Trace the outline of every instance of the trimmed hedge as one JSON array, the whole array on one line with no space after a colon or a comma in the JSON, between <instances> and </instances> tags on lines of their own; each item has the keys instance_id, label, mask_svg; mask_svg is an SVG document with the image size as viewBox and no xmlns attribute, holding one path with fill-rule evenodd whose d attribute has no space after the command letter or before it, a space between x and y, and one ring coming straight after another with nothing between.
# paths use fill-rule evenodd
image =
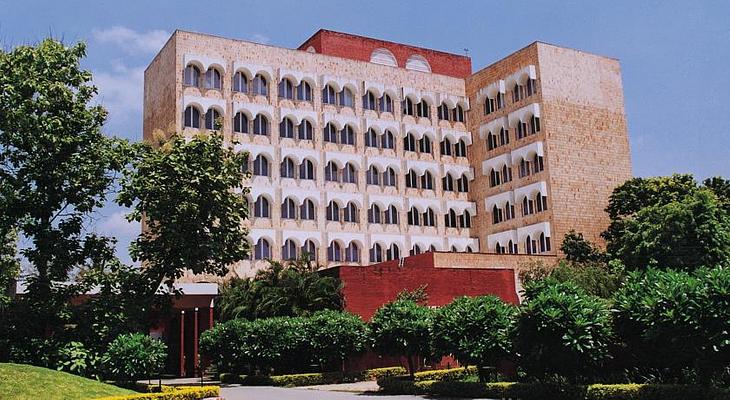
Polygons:
<instances>
[{"instance_id":1,"label":"trimmed hedge","mask_svg":"<svg viewBox=\"0 0 730 400\"><path fill-rule=\"evenodd\" d=\"M423 371L415 373L414 378L415 381L460 381L470 375L476 375L478 371L475 366L470 366L466 368L461 367L457 368Z\"/></svg>"},{"instance_id":2,"label":"trimmed hedge","mask_svg":"<svg viewBox=\"0 0 730 400\"><path fill-rule=\"evenodd\" d=\"M635 384L611 385L596 384L587 386L579 385L561 385L530 383L512 383L508 382L488 383L449 381L412 381L399 377L378 379L378 383L383 393L398 395L433 395L455 397L470 397L533 400L690 400L730 400L730 390L716 388L685 385L669 385Z\"/></svg>"},{"instance_id":3,"label":"trimmed hedge","mask_svg":"<svg viewBox=\"0 0 730 400\"><path fill-rule=\"evenodd\" d=\"M198 400L211 397L218 397L220 394L220 388L217 386L202 386L198 387L177 387L172 390L167 389L160 393L145 393L122 396L118 396L104 397L96 400Z\"/></svg>"},{"instance_id":4,"label":"trimmed hedge","mask_svg":"<svg viewBox=\"0 0 730 400\"><path fill-rule=\"evenodd\" d=\"M361 372L344 374L340 372L318 373L311 373L284 375L264 376L244 375L240 375L228 373L221 373L219 378L222 383L237 383L248 386L284 386L288 387L307 386L374 380L406 374L408 372L402 367L388 367L366 370Z\"/></svg>"}]
</instances>

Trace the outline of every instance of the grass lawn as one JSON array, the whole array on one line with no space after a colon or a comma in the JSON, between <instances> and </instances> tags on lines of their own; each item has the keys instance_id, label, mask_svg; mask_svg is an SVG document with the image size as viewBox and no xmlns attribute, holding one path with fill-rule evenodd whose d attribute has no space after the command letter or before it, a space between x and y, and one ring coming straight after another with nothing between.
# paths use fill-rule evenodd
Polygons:
<instances>
[{"instance_id":1,"label":"grass lawn","mask_svg":"<svg viewBox=\"0 0 730 400\"><path fill-rule=\"evenodd\" d=\"M17 364L0 363L0 399L7 400L34 400L38 399L61 400L92 399L107 396L133 394L133 391L66 373L34 366Z\"/></svg>"}]
</instances>

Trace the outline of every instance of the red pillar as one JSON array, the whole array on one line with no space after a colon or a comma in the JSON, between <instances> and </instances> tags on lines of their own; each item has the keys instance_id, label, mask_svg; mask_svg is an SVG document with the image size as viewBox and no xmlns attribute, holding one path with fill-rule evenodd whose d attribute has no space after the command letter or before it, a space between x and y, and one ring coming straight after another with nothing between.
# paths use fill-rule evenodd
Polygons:
<instances>
[{"instance_id":1,"label":"red pillar","mask_svg":"<svg viewBox=\"0 0 730 400\"><path fill-rule=\"evenodd\" d=\"M185 325L184 321L185 317L185 311L181 309L180 316L180 377L185 377L185 348L184 333Z\"/></svg>"},{"instance_id":2,"label":"red pillar","mask_svg":"<svg viewBox=\"0 0 730 400\"><path fill-rule=\"evenodd\" d=\"M211 303L209 307L209 329L213 327L214 323L214 305L213 301L215 300L211 300Z\"/></svg>"},{"instance_id":3,"label":"red pillar","mask_svg":"<svg viewBox=\"0 0 730 400\"><path fill-rule=\"evenodd\" d=\"M194 318L194 335L193 352L194 374L197 378L198 366L198 311L199 311L198 307L195 307Z\"/></svg>"}]
</instances>

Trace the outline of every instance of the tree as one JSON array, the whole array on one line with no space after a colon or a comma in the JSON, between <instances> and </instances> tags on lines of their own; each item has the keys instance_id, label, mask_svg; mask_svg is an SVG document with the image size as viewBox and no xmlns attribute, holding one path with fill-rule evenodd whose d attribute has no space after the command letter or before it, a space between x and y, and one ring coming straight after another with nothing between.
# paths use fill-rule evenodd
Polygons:
<instances>
[{"instance_id":1,"label":"tree","mask_svg":"<svg viewBox=\"0 0 730 400\"><path fill-rule=\"evenodd\" d=\"M703 183L704 187L710 190L716 195L721 206L726 212L730 213L730 181L719 176L706 179Z\"/></svg>"},{"instance_id":2,"label":"tree","mask_svg":"<svg viewBox=\"0 0 730 400\"><path fill-rule=\"evenodd\" d=\"M403 356L407 358L410 376L414 378L415 366L415 357L420 356L430 356L430 335L433 313L430 308L418 304L411 300L396 300L380 307L373 316L370 323L370 331L375 350L380 355Z\"/></svg>"},{"instance_id":3,"label":"tree","mask_svg":"<svg viewBox=\"0 0 730 400\"><path fill-rule=\"evenodd\" d=\"M595 245L584 238L582 233L579 233L571 229L565 236L560 249L565 255L567 260L580 263L585 262L597 262L601 261L605 258L605 254Z\"/></svg>"},{"instance_id":4,"label":"tree","mask_svg":"<svg viewBox=\"0 0 730 400\"><path fill-rule=\"evenodd\" d=\"M243 189L245 154L234 151L232 147L224 146L222 135L215 132L196 135L189 140L175 134L168 140L155 145L141 144L137 147L138 152L129 169L125 170L118 201L121 205L133 208L127 219L138 221L144 220L145 229L133 243L130 250L133 259L144 262L147 272L157 281L170 285L187 270L197 274L205 273L222 276L228 273L229 265L247 258L249 247L242 221L249 215Z\"/></svg>"},{"instance_id":5,"label":"tree","mask_svg":"<svg viewBox=\"0 0 730 400\"><path fill-rule=\"evenodd\" d=\"M10 286L14 284L20 270L20 263L16 256L17 250L16 251L17 236L13 230L0 228L0 313L2 313L9 304L12 299L10 295L12 291Z\"/></svg>"},{"instance_id":6,"label":"tree","mask_svg":"<svg viewBox=\"0 0 730 400\"><path fill-rule=\"evenodd\" d=\"M458 297L449 304L442 307L434 313L433 332L433 342L434 354L443 355L452 355L463 365L476 365L482 369L489 366L494 366L501 360L512 358L512 340L511 336L514 325L517 308L495 296L488 296L468 297Z\"/></svg>"},{"instance_id":7,"label":"tree","mask_svg":"<svg viewBox=\"0 0 730 400\"><path fill-rule=\"evenodd\" d=\"M19 46L8 52L0 51L0 172L0 214L31 244L19 250L32 268L32 275L27 280L27 303L31 316L26 315L26 327L35 335L45 334L63 325L69 296L75 294L73 286L65 285L72 270L83 269L98 261L99 249L107 245L108 239L86 233L84 227L93 211L103 205L109 187L126 162L128 154L125 142L105 136L101 130L107 114L103 107L88 105L98 91L90 84L91 74L79 67L87 49L82 42L68 47L53 39L47 39L35 46Z\"/></svg>"},{"instance_id":8,"label":"tree","mask_svg":"<svg viewBox=\"0 0 730 400\"><path fill-rule=\"evenodd\" d=\"M307 331L306 336L308 338L312 361L320 365L323 369L334 366L341 367L346 357L354 355L363 351L367 340L367 329L365 324L359 316L345 312L329 310L317 312L306 320Z\"/></svg>"},{"instance_id":9,"label":"tree","mask_svg":"<svg viewBox=\"0 0 730 400\"><path fill-rule=\"evenodd\" d=\"M140 379L151 378L160 374L165 365L167 346L162 342L147 335L139 333L124 334L117 337L110 345L102 360L102 364L107 378L122 382L134 382Z\"/></svg>"},{"instance_id":10,"label":"tree","mask_svg":"<svg viewBox=\"0 0 730 400\"><path fill-rule=\"evenodd\" d=\"M531 376L542 380L559 377L574 381L589 380L598 374L611 357L609 350L613 343L613 336L610 312L607 302L599 298L587 294L577 286L569 282L559 282L549 278L532 282L525 287L526 302L522 304L516 327L515 347L519 356L519 365Z\"/></svg>"}]
</instances>

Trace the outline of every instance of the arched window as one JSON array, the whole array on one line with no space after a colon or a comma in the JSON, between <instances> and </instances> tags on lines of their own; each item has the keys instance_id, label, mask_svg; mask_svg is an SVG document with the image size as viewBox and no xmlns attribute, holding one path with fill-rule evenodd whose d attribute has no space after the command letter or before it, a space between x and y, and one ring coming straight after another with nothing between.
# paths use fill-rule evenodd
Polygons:
<instances>
[{"instance_id":1,"label":"arched window","mask_svg":"<svg viewBox=\"0 0 730 400\"><path fill-rule=\"evenodd\" d=\"M357 205L353 202L349 202L346 206L343 211L344 216L343 217L344 222L359 223L359 211Z\"/></svg>"},{"instance_id":2,"label":"arched window","mask_svg":"<svg viewBox=\"0 0 730 400\"><path fill-rule=\"evenodd\" d=\"M520 86L517 84L515 84L513 88L513 102L517 102L521 100L521 93Z\"/></svg>"},{"instance_id":3,"label":"arched window","mask_svg":"<svg viewBox=\"0 0 730 400\"><path fill-rule=\"evenodd\" d=\"M435 246L434 245L430 245L429 248L429 252L433 252L432 253L437 251Z\"/></svg>"},{"instance_id":4,"label":"arched window","mask_svg":"<svg viewBox=\"0 0 730 400\"><path fill-rule=\"evenodd\" d=\"M441 103L437 109L437 116L439 120L449 120L450 115L448 106L444 103Z\"/></svg>"},{"instance_id":5,"label":"arched window","mask_svg":"<svg viewBox=\"0 0 730 400\"><path fill-rule=\"evenodd\" d=\"M352 92L349 88L343 88L339 95L339 105L345 107L354 107L354 96Z\"/></svg>"},{"instance_id":6,"label":"arched window","mask_svg":"<svg viewBox=\"0 0 730 400\"><path fill-rule=\"evenodd\" d=\"M287 239L282 247L282 260L292 260L297 258L297 247L294 241L290 239Z\"/></svg>"},{"instance_id":7,"label":"arched window","mask_svg":"<svg viewBox=\"0 0 730 400\"><path fill-rule=\"evenodd\" d=\"M302 254L306 254L308 259L311 261L315 261L317 252L316 245L313 240L307 240L301 248Z\"/></svg>"},{"instance_id":8,"label":"arched window","mask_svg":"<svg viewBox=\"0 0 730 400\"><path fill-rule=\"evenodd\" d=\"M423 56L416 54L410 56L407 60L405 64L405 68L411 70L430 73L431 72L431 68L427 60Z\"/></svg>"},{"instance_id":9,"label":"arched window","mask_svg":"<svg viewBox=\"0 0 730 400\"><path fill-rule=\"evenodd\" d=\"M428 136L424 135L419 141L419 149L420 153L432 154L432 149L431 140Z\"/></svg>"},{"instance_id":10,"label":"arched window","mask_svg":"<svg viewBox=\"0 0 730 400\"><path fill-rule=\"evenodd\" d=\"M256 200L254 204L254 216L258 218L270 218L270 205L268 199L263 196L259 196Z\"/></svg>"},{"instance_id":11,"label":"arched window","mask_svg":"<svg viewBox=\"0 0 730 400\"><path fill-rule=\"evenodd\" d=\"M451 156L452 154L452 145L451 141L447 138L443 138L445 139L441 141L440 145L440 149L441 155L446 156Z\"/></svg>"},{"instance_id":12,"label":"arched window","mask_svg":"<svg viewBox=\"0 0 730 400\"><path fill-rule=\"evenodd\" d=\"M279 126L279 134L281 138L289 138L293 139L294 137L294 124L292 120L290 119L285 117L281 122Z\"/></svg>"},{"instance_id":13,"label":"arched window","mask_svg":"<svg viewBox=\"0 0 730 400\"><path fill-rule=\"evenodd\" d=\"M470 214L466 209L463 214L459 217L460 221L460 226L463 228L471 228L471 216Z\"/></svg>"},{"instance_id":14,"label":"arched window","mask_svg":"<svg viewBox=\"0 0 730 400\"><path fill-rule=\"evenodd\" d=\"M540 172L544 170L544 160L543 156L540 156L536 154L535 155L533 159L533 167L534 171L532 172L536 173Z\"/></svg>"},{"instance_id":15,"label":"arched window","mask_svg":"<svg viewBox=\"0 0 730 400\"><path fill-rule=\"evenodd\" d=\"M517 244L510 240L508 244L508 250L509 254L516 254L518 253Z\"/></svg>"},{"instance_id":16,"label":"arched window","mask_svg":"<svg viewBox=\"0 0 730 400\"><path fill-rule=\"evenodd\" d=\"M472 246L467 246L466 248L466 252L468 253L472 253L473 251L471 247Z\"/></svg>"},{"instance_id":17,"label":"arched window","mask_svg":"<svg viewBox=\"0 0 730 400\"><path fill-rule=\"evenodd\" d=\"M370 58L370 62L372 63L390 66L397 67L397 62L392 52L384 48L376 48L371 54Z\"/></svg>"},{"instance_id":18,"label":"arched window","mask_svg":"<svg viewBox=\"0 0 730 400\"><path fill-rule=\"evenodd\" d=\"M467 157L467 152L466 148L467 146L465 140L461 139L456 143L455 148L455 156L458 157Z\"/></svg>"},{"instance_id":19,"label":"arched window","mask_svg":"<svg viewBox=\"0 0 730 400\"><path fill-rule=\"evenodd\" d=\"M327 142L333 143L337 143L337 129L332 122L326 124L323 131L324 141Z\"/></svg>"},{"instance_id":20,"label":"arched window","mask_svg":"<svg viewBox=\"0 0 730 400\"><path fill-rule=\"evenodd\" d=\"M220 118L220 114L216 109L212 108L211 108L206 112L205 119L205 128L209 130L216 130L217 128L216 124L217 122Z\"/></svg>"},{"instance_id":21,"label":"arched window","mask_svg":"<svg viewBox=\"0 0 730 400\"><path fill-rule=\"evenodd\" d=\"M381 147L384 149L394 149L395 142L394 135L391 131L387 130L386 131L385 133L382 137L381 143Z\"/></svg>"},{"instance_id":22,"label":"arched window","mask_svg":"<svg viewBox=\"0 0 730 400\"><path fill-rule=\"evenodd\" d=\"M192 106L188 106L185 110L184 115L184 127L199 129L200 127L200 111L196 107Z\"/></svg>"},{"instance_id":23,"label":"arched window","mask_svg":"<svg viewBox=\"0 0 730 400\"><path fill-rule=\"evenodd\" d=\"M408 212L408 225L416 226L420 225L420 214L416 208L412 206Z\"/></svg>"},{"instance_id":24,"label":"arched window","mask_svg":"<svg viewBox=\"0 0 730 400\"><path fill-rule=\"evenodd\" d=\"M420 254L422 253L422 249L421 248L418 244L414 244L412 248L409 253L411 256Z\"/></svg>"},{"instance_id":25,"label":"arched window","mask_svg":"<svg viewBox=\"0 0 730 400\"><path fill-rule=\"evenodd\" d=\"M495 205L494 205L492 209L492 223L495 224L501 223L503 219L502 216L502 210Z\"/></svg>"},{"instance_id":26,"label":"arched window","mask_svg":"<svg viewBox=\"0 0 730 400\"><path fill-rule=\"evenodd\" d=\"M541 253L550 251L550 237L547 237L544 233L540 233L540 251Z\"/></svg>"},{"instance_id":27,"label":"arched window","mask_svg":"<svg viewBox=\"0 0 730 400\"><path fill-rule=\"evenodd\" d=\"M424 175L421 176L421 187L422 189L433 190L434 186L433 177L430 171L425 171Z\"/></svg>"},{"instance_id":28,"label":"arched window","mask_svg":"<svg viewBox=\"0 0 730 400\"><path fill-rule=\"evenodd\" d=\"M348 162L343 169L342 174L342 181L345 183L351 183L356 184L357 182L357 171L356 167L352 164Z\"/></svg>"},{"instance_id":29,"label":"arched window","mask_svg":"<svg viewBox=\"0 0 730 400\"><path fill-rule=\"evenodd\" d=\"M188 65L184 71L184 84L188 86L192 86L196 87L199 86L200 78L200 70L197 66L193 65Z\"/></svg>"},{"instance_id":30,"label":"arched window","mask_svg":"<svg viewBox=\"0 0 730 400\"><path fill-rule=\"evenodd\" d=\"M530 120L530 125L531 129L530 133L533 134L540 132L540 118L535 116L532 116Z\"/></svg>"},{"instance_id":31,"label":"arched window","mask_svg":"<svg viewBox=\"0 0 730 400\"><path fill-rule=\"evenodd\" d=\"M375 243L371 249L370 250L369 255L370 261L371 263L382 262L383 260L383 252L381 244Z\"/></svg>"},{"instance_id":32,"label":"arched window","mask_svg":"<svg viewBox=\"0 0 730 400\"><path fill-rule=\"evenodd\" d=\"M262 260L271 258L271 253L270 244L268 240L264 238L260 238L255 245L254 252L254 260Z\"/></svg>"},{"instance_id":33,"label":"arched window","mask_svg":"<svg viewBox=\"0 0 730 400\"><path fill-rule=\"evenodd\" d=\"M442 182L443 190L446 191L454 191L454 186L453 179L449 173L448 173L443 177Z\"/></svg>"},{"instance_id":34,"label":"arched window","mask_svg":"<svg viewBox=\"0 0 730 400\"><path fill-rule=\"evenodd\" d=\"M377 167L375 165L371 165L371 166L368 170L366 176L366 183L369 185L380 185L380 174Z\"/></svg>"},{"instance_id":35,"label":"arched window","mask_svg":"<svg viewBox=\"0 0 730 400\"><path fill-rule=\"evenodd\" d=\"M249 131L249 122L248 118L244 112L238 112L234 117L234 124L233 128L234 132L247 134Z\"/></svg>"},{"instance_id":36,"label":"arched window","mask_svg":"<svg viewBox=\"0 0 730 400\"><path fill-rule=\"evenodd\" d=\"M348 262L359 262L360 260L360 250L358 245L354 242L350 242L350 244L346 247L345 252L345 261Z\"/></svg>"},{"instance_id":37,"label":"arched window","mask_svg":"<svg viewBox=\"0 0 730 400\"><path fill-rule=\"evenodd\" d=\"M254 159L253 168L253 176L270 176L269 167L269 162L267 158L260 154Z\"/></svg>"},{"instance_id":38,"label":"arched window","mask_svg":"<svg viewBox=\"0 0 730 400\"><path fill-rule=\"evenodd\" d=\"M430 116L430 107L426 100L423 100L417 104L417 115L420 117L429 118Z\"/></svg>"},{"instance_id":39,"label":"arched window","mask_svg":"<svg viewBox=\"0 0 730 400\"><path fill-rule=\"evenodd\" d=\"M294 163L292 159L288 157L285 157L280 166L280 176L283 178L295 178L295 170Z\"/></svg>"},{"instance_id":40,"label":"arched window","mask_svg":"<svg viewBox=\"0 0 730 400\"><path fill-rule=\"evenodd\" d=\"M388 167L383 174L383 185L385 186L396 187L397 185L397 178L395 170L391 167Z\"/></svg>"},{"instance_id":41,"label":"arched window","mask_svg":"<svg viewBox=\"0 0 730 400\"><path fill-rule=\"evenodd\" d=\"M368 223L380 224L381 222L381 212L380 207L376 204L372 204L369 210L368 211Z\"/></svg>"},{"instance_id":42,"label":"arched window","mask_svg":"<svg viewBox=\"0 0 730 400\"><path fill-rule=\"evenodd\" d=\"M322 103L324 104L328 104L335 105L336 103L336 93L334 89L331 85L327 84L322 90Z\"/></svg>"},{"instance_id":43,"label":"arched window","mask_svg":"<svg viewBox=\"0 0 730 400\"><path fill-rule=\"evenodd\" d=\"M495 111L496 109L495 99L487 97L485 101L485 115L488 115Z\"/></svg>"},{"instance_id":44,"label":"arched window","mask_svg":"<svg viewBox=\"0 0 730 400\"><path fill-rule=\"evenodd\" d=\"M509 167L505 164L502 168L502 180L504 183L512 181L512 174L511 167Z\"/></svg>"},{"instance_id":45,"label":"arched window","mask_svg":"<svg viewBox=\"0 0 730 400\"><path fill-rule=\"evenodd\" d=\"M370 91L367 91L365 95L363 97L363 108L367 110L371 110L375 111L377 108L377 104L375 95Z\"/></svg>"},{"instance_id":46,"label":"arched window","mask_svg":"<svg viewBox=\"0 0 730 400\"><path fill-rule=\"evenodd\" d=\"M414 135L409 133L404 139L404 150L406 151L410 151L415 152L416 150L416 140Z\"/></svg>"},{"instance_id":47,"label":"arched window","mask_svg":"<svg viewBox=\"0 0 730 400\"><path fill-rule=\"evenodd\" d=\"M466 174L463 174L457 181L458 185L457 186L458 192L464 193L468 192L469 189L468 178Z\"/></svg>"},{"instance_id":48,"label":"arched window","mask_svg":"<svg viewBox=\"0 0 730 400\"><path fill-rule=\"evenodd\" d=\"M423 226L435 227L435 215L434 211L430 208L426 208L428 209L423 213Z\"/></svg>"},{"instance_id":49,"label":"arched window","mask_svg":"<svg viewBox=\"0 0 730 400\"><path fill-rule=\"evenodd\" d=\"M246 75L240 71L235 73L233 79L233 91L243 93L248 93L249 90L248 79Z\"/></svg>"},{"instance_id":50,"label":"arched window","mask_svg":"<svg viewBox=\"0 0 730 400\"><path fill-rule=\"evenodd\" d=\"M336 164L332 161L329 161L325 167L325 180L327 181L334 182L338 182L339 180L339 170Z\"/></svg>"},{"instance_id":51,"label":"arched window","mask_svg":"<svg viewBox=\"0 0 730 400\"><path fill-rule=\"evenodd\" d=\"M313 127L311 123L307 120L303 120L298 126L298 139L301 140L313 140Z\"/></svg>"},{"instance_id":52,"label":"arched window","mask_svg":"<svg viewBox=\"0 0 730 400\"><path fill-rule=\"evenodd\" d=\"M340 208L338 204L333 201L331 201L327 207L326 212L326 219L329 221L335 221L339 222L340 220Z\"/></svg>"},{"instance_id":53,"label":"arched window","mask_svg":"<svg viewBox=\"0 0 730 400\"><path fill-rule=\"evenodd\" d=\"M287 99L294 100L294 86L292 82L288 79L284 78L279 82L278 89L278 96L283 99Z\"/></svg>"},{"instance_id":54,"label":"arched window","mask_svg":"<svg viewBox=\"0 0 730 400\"><path fill-rule=\"evenodd\" d=\"M457 217L456 212L452 209L451 208L445 216L445 223L446 227L456 228L457 226Z\"/></svg>"},{"instance_id":55,"label":"arched window","mask_svg":"<svg viewBox=\"0 0 730 400\"><path fill-rule=\"evenodd\" d=\"M505 128L501 128L500 131L500 145L504 145L509 144L510 139L509 138L509 131L504 129Z\"/></svg>"},{"instance_id":56,"label":"arched window","mask_svg":"<svg viewBox=\"0 0 730 400\"><path fill-rule=\"evenodd\" d=\"M333 240L328 248L328 261L342 261L342 247L338 242L334 241Z\"/></svg>"},{"instance_id":57,"label":"arched window","mask_svg":"<svg viewBox=\"0 0 730 400\"><path fill-rule=\"evenodd\" d=\"M378 136L376 132L371 128L366 132L365 137L365 146L377 148L378 146Z\"/></svg>"},{"instance_id":58,"label":"arched window","mask_svg":"<svg viewBox=\"0 0 730 400\"><path fill-rule=\"evenodd\" d=\"M308 180L315 180L315 174L314 163L310 160L306 159L302 161L299 167L299 179Z\"/></svg>"},{"instance_id":59,"label":"arched window","mask_svg":"<svg viewBox=\"0 0 730 400\"><path fill-rule=\"evenodd\" d=\"M487 140L487 148L488 150L492 150L496 148L498 146L497 141L497 136L489 132Z\"/></svg>"},{"instance_id":60,"label":"arched window","mask_svg":"<svg viewBox=\"0 0 730 400\"><path fill-rule=\"evenodd\" d=\"M305 199L300 208L300 220L315 220L316 216L315 214L316 210L314 203L311 199Z\"/></svg>"},{"instance_id":61,"label":"arched window","mask_svg":"<svg viewBox=\"0 0 730 400\"><path fill-rule=\"evenodd\" d=\"M389 95L384 93L380 98L378 102L379 104L379 111L382 112L388 112L392 113L393 111L393 102L390 96Z\"/></svg>"},{"instance_id":62,"label":"arched window","mask_svg":"<svg viewBox=\"0 0 730 400\"><path fill-rule=\"evenodd\" d=\"M411 188L417 188L418 186L418 178L414 170L409 170L407 174L406 175L406 187Z\"/></svg>"},{"instance_id":63,"label":"arched window","mask_svg":"<svg viewBox=\"0 0 730 400\"><path fill-rule=\"evenodd\" d=\"M309 83L305 81L301 81L296 90L296 94L297 100L302 101L312 101L312 89Z\"/></svg>"},{"instance_id":64,"label":"arched window","mask_svg":"<svg viewBox=\"0 0 730 400\"><path fill-rule=\"evenodd\" d=\"M253 125L253 133L257 135L261 135L268 136L269 130L269 126L268 119L264 114L259 114L254 118Z\"/></svg>"},{"instance_id":65,"label":"arched window","mask_svg":"<svg viewBox=\"0 0 730 400\"><path fill-rule=\"evenodd\" d=\"M522 202L523 216L534 214L535 210L534 209L534 201L527 196L524 196Z\"/></svg>"},{"instance_id":66,"label":"arched window","mask_svg":"<svg viewBox=\"0 0 730 400\"><path fill-rule=\"evenodd\" d=\"M415 115L414 105L411 98L406 97L403 101L402 104L402 111L404 115L416 116Z\"/></svg>"},{"instance_id":67,"label":"arched window","mask_svg":"<svg viewBox=\"0 0 730 400\"><path fill-rule=\"evenodd\" d=\"M457 246L452 245L450 249L450 250L452 253L456 253L458 251L456 247Z\"/></svg>"},{"instance_id":68,"label":"arched window","mask_svg":"<svg viewBox=\"0 0 730 400\"><path fill-rule=\"evenodd\" d=\"M536 207L538 212L546 211L547 209L547 197L538 192L535 197L535 201Z\"/></svg>"},{"instance_id":69,"label":"arched window","mask_svg":"<svg viewBox=\"0 0 730 400\"><path fill-rule=\"evenodd\" d=\"M532 254L537 253L537 245L535 240L532 240L530 235L528 235L525 240L525 246L527 255L528 254Z\"/></svg>"},{"instance_id":70,"label":"arched window","mask_svg":"<svg viewBox=\"0 0 730 400\"><path fill-rule=\"evenodd\" d=\"M388 249L386 253L386 260L390 261L391 260L396 260L400 258L400 250L398 246L394 243L392 243L390 247Z\"/></svg>"},{"instance_id":71,"label":"arched window","mask_svg":"<svg viewBox=\"0 0 730 400\"><path fill-rule=\"evenodd\" d=\"M216 69L211 67L206 71L205 78L205 88L210 89L221 89L222 85L221 84L221 76L220 72Z\"/></svg>"},{"instance_id":72,"label":"arched window","mask_svg":"<svg viewBox=\"0 0 730 400\"><path fill-rule=\"evenodd\" d=\"M464 122L464 111L462 106L458 104L457 104L455 108L453 110L453 120L457 122Z\"/></svg>"},{"instance_id":73,"label":"arched window","mask_svg":"<svg viewBox=\"0 0 730 400\"><path fill-rule=\"evenodd\" d=\"M284 200L281 206L281 218L286 219L296 219L296 206L294 202L290 197Z\"/></svg>"},{"instance_id":74,"label":"arched window","mask_svg":"<svg viewBox=\"0 0 730 400\"><path fill-rule=\"evenodd\" d=\"M537 92L536 79L529 78L526 83L527 95L527 96L531 96Z\"/></svg>"},{"instance_id":75,"label":"arched window","mask_svg":"<svg viewBox=\"0 0 730 400\"><path fill-rule=\"evenodd\" d=\"M253 93L259 95L268 96L268 83L265 77L261 74L257 74L254 78L253 83Z\"/></svg>"},{"instance_id":76,"label":"arched window","mask_svg":"<svg viewBox=\"0 0 730 400\"><path fill-rule=\"evenodd\" d=\"M500 243L496 243L495 248L495 252L498 254L503 254L505 253L505 249L504 248Z\"/></svg>"},{"instance_id":77,"label":"arched window","mask_svg":"<svg viewBox=\"0 0 730 400\"><path fill-rule=\"evenodd\" d=\"M351 145L355 145L355 137L353 128L349 125L345 125L341 131L340 132L340 139L341 137L340 143L343 144Z\"/></svg>"},{"instance_id":78,"label":"arched window","mask_svg":"<svg viewBox=\"0 0 730 400\"><path fill-rule=\"evenodd\" d=\"M398 223L398 211L395 205L390 205L386 210L384 216L384 223L387 224L392 224L397 225Z\"/></svg>"}]
</instances>

